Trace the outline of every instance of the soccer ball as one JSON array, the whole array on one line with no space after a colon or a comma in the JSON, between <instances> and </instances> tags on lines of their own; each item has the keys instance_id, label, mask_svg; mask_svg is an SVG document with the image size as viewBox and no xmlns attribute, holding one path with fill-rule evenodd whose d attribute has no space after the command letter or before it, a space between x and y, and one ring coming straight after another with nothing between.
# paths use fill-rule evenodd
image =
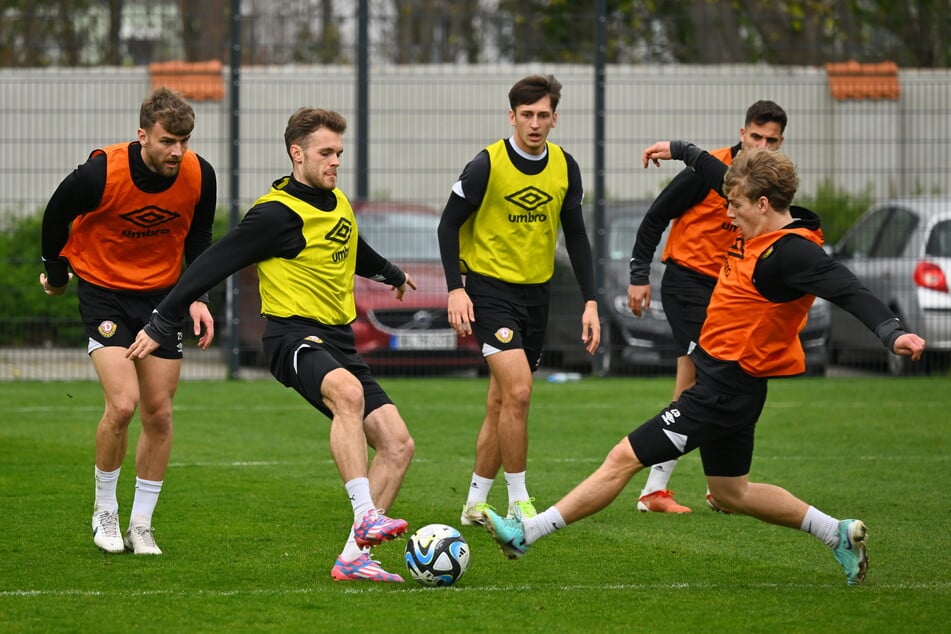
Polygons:
<instances>
[{"instance_id":1,"label":"soccer ball","mask_svg":"<svg viewBox=\"0 0 951 634\"><path fill-rule=\"evenodd\" d=\"M442 524L429 524L419 529L408 539L405 551L406 566L411 576L422 585L430 587L452 585L462 577L468 567L470 552L466 541L456 528Z\"/></svg>"}]
</instances>

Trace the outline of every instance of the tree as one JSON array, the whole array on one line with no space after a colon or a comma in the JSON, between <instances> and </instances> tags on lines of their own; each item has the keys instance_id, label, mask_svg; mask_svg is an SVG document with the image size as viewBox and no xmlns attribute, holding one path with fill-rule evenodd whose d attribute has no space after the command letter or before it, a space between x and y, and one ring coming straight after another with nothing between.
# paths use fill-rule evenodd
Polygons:
<instances>
[{"instance_id":1,"label":"tree","mask_svg":"<svg viewBox=\"0 0 951 634\"><path fill-rule=\"evenodd\" d=\"M191 0L179 0L178 4L181 17L184 48L186 61L228 60L228 55L230 26L231 22L228 18L230 14L228 3L224 0L205 0L198 2Z\"/></svg>"},{"instance_id":2,"label":"tree","mask_svg":"<svg viewBox=\"0 0 951 634\"><path fill-rule=\"evenodd\" d=\"M387 54L398 64L423 63L451 63L458 62L477 63L481 49L478 24L481 18L478 0L392 0L392 10L394 21L392 40L398 45Z\"/></svg>"}]
</instances>

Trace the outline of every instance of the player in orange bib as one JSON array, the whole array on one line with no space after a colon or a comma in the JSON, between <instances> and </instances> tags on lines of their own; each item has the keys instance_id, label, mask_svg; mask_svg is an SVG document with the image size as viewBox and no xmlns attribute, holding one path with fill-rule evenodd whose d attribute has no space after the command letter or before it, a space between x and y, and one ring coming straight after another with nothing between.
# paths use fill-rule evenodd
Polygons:
<instances>
[{"instance_id":1,"label":"player in orange bib","mask_svg":"<svg viewBox=\"0 0 951 634\"><path fill-rule=\"evenodd\" d=\"M45 268L39 282L48 295L63 295L71 278L76 275L80 310L88 338L88 351L102 387L106 405L96 433L95 497L92 525L94 543L104 552L117 553L128 549L136 554L161 555L152 531L152 516L160 493L170 455L173 434L172 401L178 385L182 361L182 323L176 323L177 339L148 358L131 362L125 352L154 309L179 278L186 263L190 264L210 245L216 202L216 176L211 164L187 148L194 125L194 111L179 93L160 87L141 103L138 140L110 145L92 152L88 160L66 177L53 194L43 215L42 252ZM136 484L127 533L123 538L118 517L117 483L128 445L128 428L137 408L143 425L136 450ZM206 350L215 335L213 321L204 296L189 307L199 347Z\"/></svg>"},{"instance_id":2,"label":"player in orange bib","mask_svg":"<svg viewBox=\"0 0 951 634\"><path fill-rule=\"evenodd\" d=\"M510 558L520 557L539 539L603 509L617 497L633 476L644 468L699 449L709 489L716 503L735 513L810 533L829 547L843 569L849 586L861 583L867 575L866 526L858 519L837 519L803 501L779 486L750 481L755 428L766 399L768 378L801 374L806 366L798 335L814 297L822 296L857 316L892 352L919 360L926 342L916 334L905 332L896 316L845 268L824 252L818 215L791 204L799 184L794 164L782 152L757 149L741 152L728 169L716 158L688 144L664 142L645 149L644 162L680 157L699 171L714 185L720 181L728 202L726 215L737 228L737 236L721 269L697 346L691 354L697 369L697 380L677 400L627 435L611 449L601 467L559 501L533 518L504 518L488 509L485 514L486 526Z\"/></svg>"},{"instance_id":3,"label":"player in orange bib","mask_svg":"<svg viewBox=\"0 0 951 634\"><path fill-rule=\"evenodd\" d=\"M695 382L696 370L688 350L698 340L711 294L728 248L734 242L736 227L726 218L724 197L702 175L687 166L664 189L653 202L638 229L630 263L630 285L628 291L628 305L636 316L651 308L650 264L665 228L670 225L669 235L663 248L664 275L661 284L661 297L664 314L670 325L678 356L672 401ZM711 151L712 155L728 166L741 151L756 148L780 149L788 119L786 113L776 102L761 99L748 107L737 144ZM652 466L639 497L637 509L644 512L687 513L692 509L677 502L667 486L678 461L672 460ZM721 511L707 491L706 501L713 510Z\"/></svg>"}]
</instances>

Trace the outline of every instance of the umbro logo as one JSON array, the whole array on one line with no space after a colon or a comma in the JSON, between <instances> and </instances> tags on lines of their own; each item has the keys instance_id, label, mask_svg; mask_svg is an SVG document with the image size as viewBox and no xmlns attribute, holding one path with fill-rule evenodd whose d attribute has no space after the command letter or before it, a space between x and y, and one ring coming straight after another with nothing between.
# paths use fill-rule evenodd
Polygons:
<instances>
[{"instance_id":1,"label":"umbro logo","mask_svg":"<svg viewBox=\"0 0 951 634\"><path fill-rule=\"evenodd\" d=\"M143 228L150 229L173 220L180 217L178 213L153 206L148 206L143 208L128 212L120 215L121 218L138 226Z\"/></svg>"},{"instance_id":2,"label":"umbro logo","mask_svg":"<svg viewBox=\"0 0 951 634\"><path fill-rule=\"evenodd\" d=\"M347 244L351 236L353 227L351 222L348 219L340 218L336 224L325 236L327 240L341 244Z\"/></svg>"},{"instance_id":3,"label":"umbro logo","mask_svg":"<svg viewBox=\"0 0 951 634\"><path fill-rule=\"evenodd\" d=\"M505 197L506 200L529 212L531 212L552 201L552 196L545 192L533 186L529 186Z\"/></svg>"}]
</instances>

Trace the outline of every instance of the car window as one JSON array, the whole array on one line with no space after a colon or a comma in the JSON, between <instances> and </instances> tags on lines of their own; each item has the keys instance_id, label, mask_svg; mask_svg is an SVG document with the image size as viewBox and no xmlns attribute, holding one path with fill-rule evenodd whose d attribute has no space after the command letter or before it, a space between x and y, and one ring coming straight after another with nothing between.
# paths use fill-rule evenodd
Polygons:
<instances>
[{"instance_id":1,"label":"car window","mask_svg":"<svg viewBox=\"0 0 951 634\"><path fill-rule=\"evenodd\" d=\"M645 209L612 211L613 216L610 223L607 248L610 261L628 261L631 257L632 251L640 225L645 216ZM654 254L654 261L659 263L670 229L669 223L663 233Z\"/></svg>"},{"instance_id":2,"label":"car window","mask_svg":"<svg viewBox=\"0 0 951 634\"><path fill-rule=\"evenodd\" d=\"M900 257L903 253L906 245L918 225L919 220L917 215L904 208L894 208L886 223L882 229L871 253L871 257L878 258L889 258Z\"/></svg>"},{"instance_id":3,"label":"car window","mask_svg":"<svg viewBox=\"0 0 951 634\"><path fill-rule=\"evenodd\" d=\"M356 215L360 235L379 253L392 262L409 261L439 261L440 257L437 234L439 215L401 212L385 213L374 212Z\"/></svg>"},{"instance_id":4,"label":"car window","mask_svg":"<svg viewBox=\"0 0 951 634\"><path fill-rule=\"evenodd\" d=\"M637 216L624 216L614 219L611 225L609 236L608 252L611 260L630 260L632 249L636 237L637 231L643 216Z\"/></svg>"},{"instance_id":5,"label":"car window","mask_svg":"<svg viewBox=\"0 0 951 634\"><path fill-rule=\"evenodd\" d=\"M836 256L846 258L862 258L869 257L873 250L880 231L891 213L891 208L882 208L871 213L859 221L847 234L836 248Z\"/></svg>"},{"instance_id":6,"label":"car window","mask_svg":"<svg viewBox=\"0 0 951 634\"><path fill-rule=\"evenodd\" d=\"M936 257L951 257L951 220L946 220L938 223L934 226L928 238L925 251L926 255Z\"/></svg>"}]
</instances>

